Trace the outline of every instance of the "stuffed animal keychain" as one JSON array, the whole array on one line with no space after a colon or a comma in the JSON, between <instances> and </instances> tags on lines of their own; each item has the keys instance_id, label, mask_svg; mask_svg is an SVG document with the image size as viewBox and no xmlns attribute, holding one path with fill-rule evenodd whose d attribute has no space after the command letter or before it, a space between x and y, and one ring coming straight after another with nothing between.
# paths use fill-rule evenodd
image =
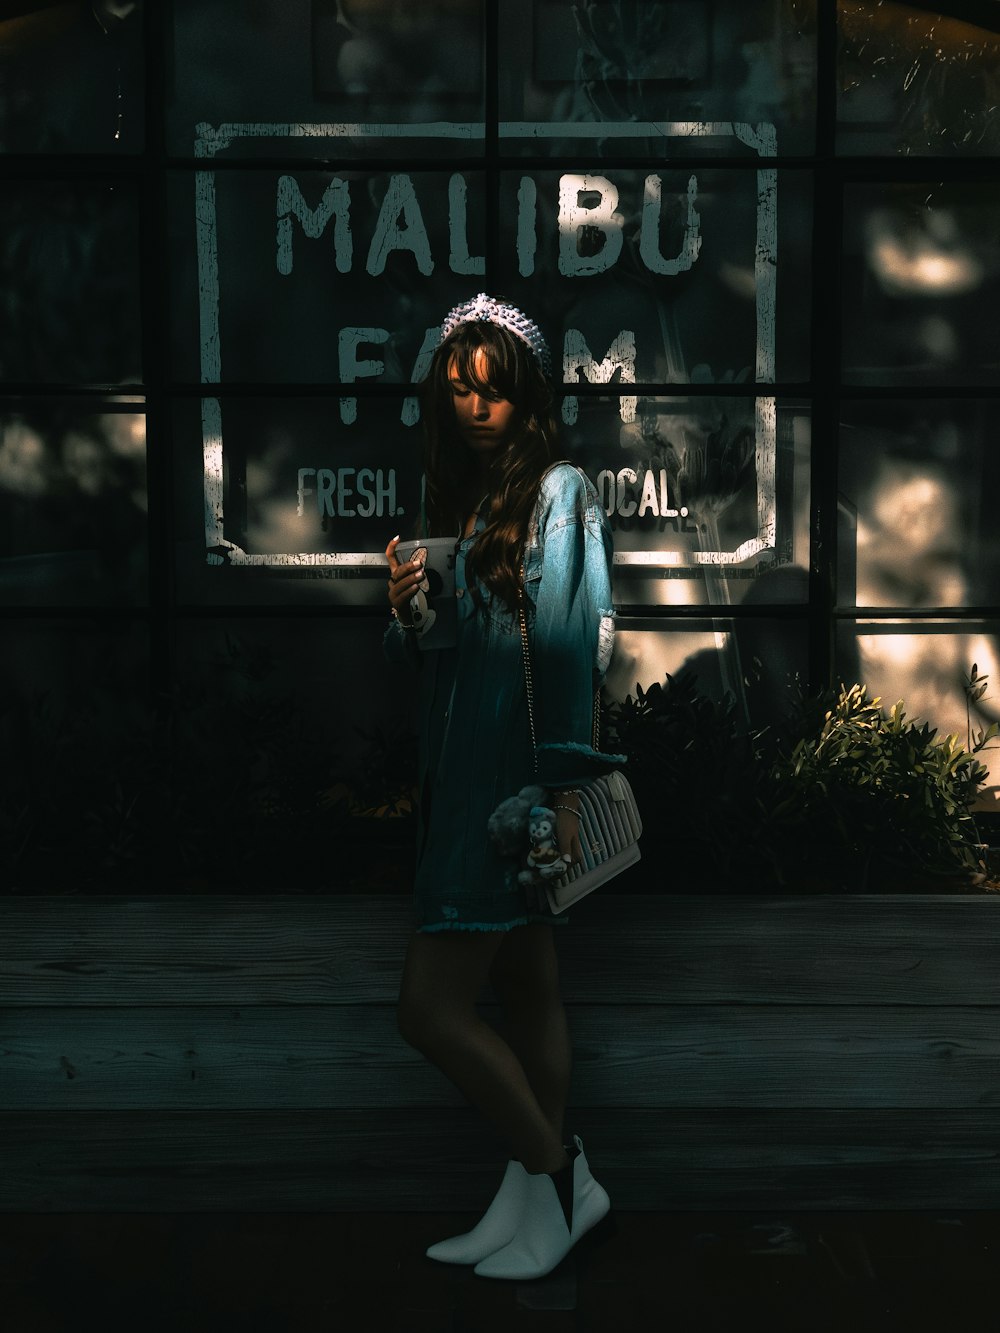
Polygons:
<instances>
[{"instance_id":1,"label":"stuffed animal keychain","mask_svg":"<svg viewBox=\"0 0 1000 1333\"><path fill-rule=\"evenodd\" d=\"M531 846L527 856L527 868L519 873L518 880L523 885L536 883L538 879L544 880L557 878L565 874L568 858L560 854L555 838L556 816L552 809L541 805L530 808L528 827Z\"/></svg>"},{"instance_id":2,"label":"stuffed animal keychain","mask_svg":"<svg viewBox=\"0 0 1000 1333\"><path fill-rule=\"evenodd\" d=\"M524 864L518 875L518 882L525 886L560 877L566 873L568 859L559 853L555 837L556 815L552 809L542 804L547 791L539 785L523 787L518 794L503 801L492 814L488 823L489 834L501 855L522 860L528 847Z\"/></svg>"}]
</instances>

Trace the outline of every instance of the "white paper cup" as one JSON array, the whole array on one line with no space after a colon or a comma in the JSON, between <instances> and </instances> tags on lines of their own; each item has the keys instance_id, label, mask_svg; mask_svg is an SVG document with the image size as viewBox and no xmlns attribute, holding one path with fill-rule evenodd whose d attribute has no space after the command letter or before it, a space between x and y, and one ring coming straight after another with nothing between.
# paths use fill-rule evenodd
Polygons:
<instances>
[{"instance_id":1,"label":"white paper cup","mask_svg":"<svg viewBox=\"0 0 1000 1333\"><path fill-rule=\"evenodd\" d=\"M455 552L458 537L412 539L398 542L395 553L401 564L413 560L418 551L424 551L424 578L422 589L427 604L425 609L419 596L411 604L411 614L420 631L417 636L418 646L424 650L434 650L454 646L457 641L457 619L455 601Z\"/></svg>"}]
</instances>

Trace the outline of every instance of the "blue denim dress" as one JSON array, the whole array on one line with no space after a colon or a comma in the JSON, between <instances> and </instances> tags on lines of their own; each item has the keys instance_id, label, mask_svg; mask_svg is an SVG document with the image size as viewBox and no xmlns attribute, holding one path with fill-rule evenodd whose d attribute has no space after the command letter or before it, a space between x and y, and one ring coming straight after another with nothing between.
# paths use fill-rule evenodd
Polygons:
<instances>
[{"instance_id":1,"label":"blue denim dress","mask_svg":"<svg viewBox=\"0 0 1000 1333\"><path fill-rule=\"evenodd\" d=\"M623 762L623 756L602 754L592 748L593 699L610 663L614 617L611 596L612 534L593 483L576 467L561 461L543 475L524 553L537 751L531 745L519 619L480 585L485 607L478 610L466 584L465 563L469 548L486 523L481 513L471 534L456 544L457 646L435 651L420 651L413 636L393 619L385 634L384 648L389 661L410 663L420 676L420 814L414 894L415 926L421 932L448 930L504 930L533 921L567 924L568 915L551 913L543 892L517 884L518 863L497 854L487 832L488 819L499 803L530 783L561 788L581 784Z\"/></svg>"}]
</instances>

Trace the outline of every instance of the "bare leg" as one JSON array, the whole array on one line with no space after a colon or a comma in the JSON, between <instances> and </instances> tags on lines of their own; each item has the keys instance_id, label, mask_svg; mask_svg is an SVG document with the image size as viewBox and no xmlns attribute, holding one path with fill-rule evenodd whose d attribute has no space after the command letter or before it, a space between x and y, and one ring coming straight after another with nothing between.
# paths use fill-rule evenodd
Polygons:
<instances>
[{"instance_id":1,"label":"bare leg","mask_svg":"<svg viewBox=\"0 0 1000 1333\"><path fill-rule=\"evenodd\" d=\"M509 1043L519 1059L540 1106L559 1138L563 1142L565 1112L572 1072L572 1048L566 1013L559 988L558 963L551 926L537 922L510 931L496 954L490 972L490 978L503 1007Z\"/></svg>"},{"instance_id":2,"label":"bare leg","mask_svg":"<svg viewBox=\"0 0 1000 1333\"><path fill-rule=\"evenodd\" d=\"M484 1115L506 1136L528 1173L556 1171L569 1161L559 1136L535 1095L520 1061L504 1038L477 1014L476 1003L505 932L448 931L434 934L413 933L407 951L400 992L398 1022L400 1035L435 1064Z\"/></svg>"}]
</instances>

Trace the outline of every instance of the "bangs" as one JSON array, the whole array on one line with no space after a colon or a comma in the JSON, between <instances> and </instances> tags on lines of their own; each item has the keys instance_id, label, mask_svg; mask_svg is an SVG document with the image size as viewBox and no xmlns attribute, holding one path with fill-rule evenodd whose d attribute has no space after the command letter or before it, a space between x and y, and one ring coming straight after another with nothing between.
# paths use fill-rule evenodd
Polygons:
<instances>
[{"instance_id":1,"label":"bangs","mask_svg":"<svg viewBox=\"0 0 1000 1333\"><path fill-rule=\"evenodd\" d=\"M452 336L444 363L446 375L453 363L462 384L486 396L499 396L509 401L517 401L525 385L528 358L532 356L531 351L514 335L496 325L482 322L462 325ZM476 371L476 354L481 349L484 354L485 376Z\"/></svg>"}]
</instances>

